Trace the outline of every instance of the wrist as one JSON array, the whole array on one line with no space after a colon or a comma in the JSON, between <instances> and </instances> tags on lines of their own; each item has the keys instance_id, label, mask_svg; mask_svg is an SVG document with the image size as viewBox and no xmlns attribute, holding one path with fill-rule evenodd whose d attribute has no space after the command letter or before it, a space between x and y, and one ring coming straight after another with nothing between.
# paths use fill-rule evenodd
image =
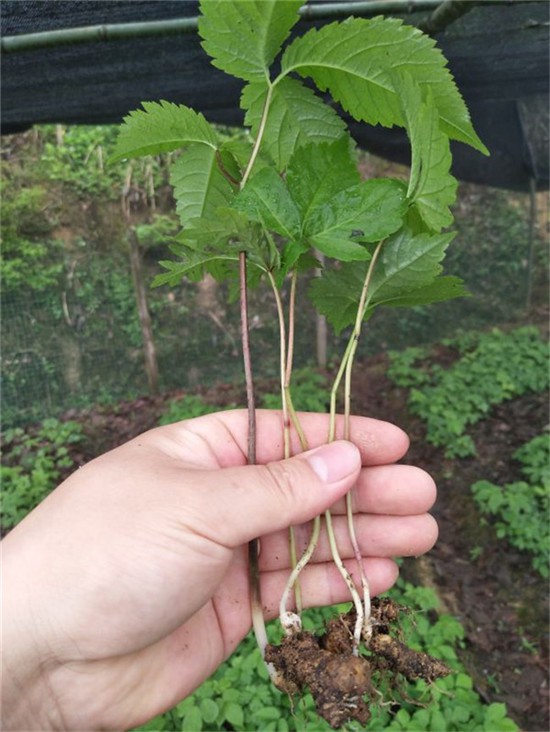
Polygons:
<instances>
[{"instance_id":1,"label":"wrist","mask_svg":"<svg viewBox=\"0 0 550 732\"><path fill-rule=\"evenodd\" d=\"M6 538L3 543L2 651L2 683L1 730L38 730L63 729L61 721L56 713L56 704L48 683L49 671L56 664L44 651L37 629L29 610L32 606L31 598L27 596L33 592L17 568L15 562L10 561L13 553Z\"/></svg>"},{"instance_id":2,"label":"wrist","mask_svg":"<svg viewBox=\"0 0 550 732\"><path fill-rule=\"evenodd\" d=\"M19 652L15 653L13 644L18 642L4 622L3 634L2 683L1 730L21 731L62 729L63 725L56 711L55 701L49 689L46 673L39 665L29 664Z\"/></svg>"}]
</instances>

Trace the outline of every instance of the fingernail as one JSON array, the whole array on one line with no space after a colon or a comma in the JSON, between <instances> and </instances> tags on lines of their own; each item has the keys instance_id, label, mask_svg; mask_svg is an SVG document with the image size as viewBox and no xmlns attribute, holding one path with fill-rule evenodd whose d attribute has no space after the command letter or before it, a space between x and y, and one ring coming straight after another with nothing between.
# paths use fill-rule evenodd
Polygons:
<instances>
[{"instance_id":1,"label":"fingernail","mask_svg":"<svg viewBox=\"0 0 550 732\"><path fill-rule=\"evenodd\" d=\"M359 468L361 460L359 450L354 444L346 441L338 441L325 445L309 453L306 458L314 471L323 482L328 483L333 483L343 479Z\"/></svg>"}]
</instances>

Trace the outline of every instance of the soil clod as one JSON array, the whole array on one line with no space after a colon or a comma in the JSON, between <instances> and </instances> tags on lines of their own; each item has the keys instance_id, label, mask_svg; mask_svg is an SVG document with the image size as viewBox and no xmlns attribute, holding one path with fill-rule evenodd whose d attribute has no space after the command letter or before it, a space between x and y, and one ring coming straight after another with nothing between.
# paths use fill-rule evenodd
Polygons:
<instances>
[{"instance_id":1,"label":"soil clod","mask_svg":"<svg viewBox=\"0 0 550 732\"><path fill-rule=\"evenodd\" d=\"M355 619L353 612L334 618L327 623L325 633L320 636L307 632L300 632L285 637L279 645L267 645L265 660L273 665L277 672L277 684L280 689L292 696L304 693L308 688L314 700L317 712L336 730L353 719L364 725L370 717L369 704L377 697L372 681L372 674L379 672L391 677L399 674L410 680L423 679L429 683L452 672L445 664L425 653L413 650L389 634L390 626L398 622L400 612L407 610L387 598L373 600L372 617L372 635L365 655L353 655L353 631Z\"/></svg>"},{"instance_id":2,"label":"soil clod","mask_svg":"<svg viewBox=\"0 0 550 732\"><path fill-rule=\"evenodd\" d=\"M370 695L372 690L370 664L366 658L352 655L352 652L336 653L321 647L319 638L308 632L303 632L295 635L285 637L280 646L269 645L266 650L266 660L274 665L283 680L280 686L281 690L291 694L302 691L307 687L312 695L318 712L333 728L338 729L347 721L355 720L365 725L371 715L364 699L365 695Z\"/></svg>"}]
</instances>

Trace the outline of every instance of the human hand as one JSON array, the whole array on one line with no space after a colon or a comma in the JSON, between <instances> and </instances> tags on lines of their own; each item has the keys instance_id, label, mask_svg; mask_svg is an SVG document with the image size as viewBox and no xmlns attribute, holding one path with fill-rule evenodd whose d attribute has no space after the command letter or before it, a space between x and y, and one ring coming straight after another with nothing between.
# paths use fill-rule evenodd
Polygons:
<instances>
[{"instance_id":1,"label":"human hand","mask_svg":"<svg viewBox=\"0 0 550 732\"><path fill-rule=\"evenodd\" d=\"M260 564L262 596L266 618L274 617L289 572L288 525L296 525L299 545L307 543L308 529L304 524L333 504L338 542L349 570L354 573L353 551L348 540L343 495L355 485L356 529L372 594L383 592L394 583L398 571L390 557L421 554L433 546L437 533L436 523L427 513L435 498L434 482L422 469L393 463L405 454L409 441L399 427L364 417L352 417L351 441L323 446L328 430L328 415L305 414L300 417L312 451L282 462L281 420L277 412L257 411L258 466L246 466L247 413L240 410L215 414L155 429L104 455L77 471L10 533L3 543L4 634L4 729L125 729L142 723L186 697L230 655L251 626L246 542L261 536ZM331 560L326 537L322 537L311 562L299 577L305 606L325 605L349 600L348 590Z\"/></svg>"}]
</instances>

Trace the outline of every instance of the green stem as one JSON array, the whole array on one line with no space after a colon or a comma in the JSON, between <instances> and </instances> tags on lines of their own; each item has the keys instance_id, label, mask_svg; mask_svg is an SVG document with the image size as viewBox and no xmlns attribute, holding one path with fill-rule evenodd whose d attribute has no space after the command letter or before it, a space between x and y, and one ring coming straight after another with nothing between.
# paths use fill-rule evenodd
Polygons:
<instances>
[{"instance_id":1,"label":"green stem","mask_svg":"<svg viewBox=\"0 0 550 732\"><path fill-rule=\"evenodd\" d=\"M325 513L327 532L333 560L345 582L348 587L356 609L356 624L354 634L353 652L357 656L364 619L364 611L362 602L352 579L345 567L340 556L332 524L332 516L329 509ZM328 442L330 443L336 439L336 401L337 395L353 345L353 335L348 342L339 369L332 386L330 398L330 407L329 430Z\"/></svg>"},{"instance_id":2,"label":"green stem","mask_svg":"<svg viewBox=\"0 0 550 732\"><path fill-rule=\"evenodd\" d=\"M296 412L293 405L291 394L289 386L286 387L287 393L287 403L289 411L291 423L295 430L297 434L300 444L302 451L306 451L309 449L307 439L304 432Z\"/></svg>"},{"instance_id":3,"label":"green stem","mask_svg":"<svg viewBox=\"0 0 550 732\"><path fill-rule=\"evenodd\" d=\"M295 306L296 298L297 276L297 271L293 270L291 278L291 283L289 299L288 341L287 356L285 372L285 378L286 386L289 387L290 383L293 366L294 344L295 322Z\"/></svg>"},{"instance_id":4,"label":"green stem","mask_svg":"<svg viewBox=\"0 0 550 732\"><path fill-rule=\"evenodd\" d=\"M272 289L276 305L279 326L280 342L280 382L283 428L283 438L284 458L288 459L291 455L290 432L291 423L288 406L290 373L288 369L286 328L285 323L283 305L279 290L272 273L268 271L267 273ZM296 536L294 526L289 526L289 547L291 566L295 569L298 563L297 558ZM295 587L295 600L298 613L302 611L302 604L300 587L297 583Z\"/></svg>"},{"instance_id":5,"label":"green stem","mask_svg":"<svg viewBox=\"0 0 550 732\"><path fill-rule=\"evenodd\" d=\"M336 402L337 394L340 384L345 372L345 368L353 345L353 334L346 347L339 369L332 386L330 397L330 410L329 433L328 442L334 441L336 429Z\"/></svg>"},{"instance_id":6,"label":"green stem","mask_svg":"<svg viewBox=\"0 0 550 732\"><path fill-rule=\"evenodd\" d=\"M325 511L325 519L331 552L333 560L346 584L351 595L356 611L356 623L354 633L353 654L358 655L359 648L364 622L364 608L359 594L354 583L353 579L347 570L340 556L334 531L332 521L332 516L330 510Z\"/></svg>"},{"instance_id":7,"label":"green stem","mask_svg":"<svg viewBox=\"0 0 550 732\"><path fill-rule=\"evenodd\" d=\"M290 385L293 367L294 342L295 326L295 311L297 276L297 272L295 269L292 274L289 301L288 336L287 343L288 343L285 373L285 388L287 404L291 422L296 432L303 452L308 449L307 441L296 412L294 408L291 394Z\"/></svg>"},{"instance_id":8,"label":"green stem","mask_svg":"<svg viewBox=\"0 0 550 732\"><path fill-rule=\"evenodd\" d=\"M257 136L253 148L251 155L240 184L241 189L244 187L250 175L258 154L265 130L273 92L273 85L269 84L267 95L265 100Z\"/></svg>"},{"instance_id":9,"label":"green stem","mask_svg":"<svg viewBox=\"0 0 550 732\"><path fill-rule=\"evenodd\" d=\"M383 242L380 241L373 254L363 285L354 326L345 365L344 408L344 439L349 440L351 436L351 378L354 360L361 332L361 326L367 310L369 288ZM355 558L358 564L364 601L364 617L360 625L357 617L355 635L364 631L367 642L370 638L371 630L370 618L371 603L369 583L364 569L362 556L356 534L353 517L352 497L351 490L346 496L346 510L349 535Z\"/></svg>"},{"instance_id":10,"label":"green stem","mask_svg":"<svg viewBox=\"0 0 550 732\"><path fill-rule=\"evenodd\" d=\"M291 534L291 560L293 568L281 596L280 605L280 622L287 633L298 632L301 628L300 614L302 609L301 596L298 579L301 572L309 562L318 543L321 525L321 517L317 516L313 522L310 538L307 546L299 560L296 561L296 547L293 527L290 528ZM288 419L296 431L303 451L309 450L308 443L292 401L290 385L293 361L296 289L297 279L297 273L295 270L292 275L289 303L288 335L283 382L284 402L286 406L285 427ZM277 307L281 324L280 328L283 333L284 323L282 304L273 278L270 274L270 279L277 303ZM295 594L297 613L287 611L288 598L293 588L295 588ZM283 353L283 339L281 345L281 353ZM284 360L281 357L281 368Z\"/></svg>"},{"instance_id":11,"label":"green stem","mask_svg":"<svg viewBox=\"0 0 550 732\"><path fill-rule=\"evenodd\" d=\"M247 401L249 428L248 447L248 463L253 465L256 461L256 430L254 388L250 353L248 315L247 280L246 268L247 258L246 252L242 251L239 255L239 270L241 309L241 320L243 353L247 394ZM257 643L263 659L268 641L262 605L259 566L258 539L249 542L248 549L252 623ZM272 90L270 86L265 102L258 134L247 166L240 184L240 190L244 188L258 154L269 110ZM276 672L272 664L266 664L270 679L275 680Z\"/></svg>"},{"instance_id":12,"label":"green stem","mask_svg":"<svg viewBox=\"0 0 550 732\"><path fill-rule=\"evenodd\" d=\"M241 337L247 397L248 423L248 436L247 459L248 464L256 464L256 433L254 385L251 361L249 335L248 308L246 268L246 252L239 252L240 305ZM261 599L258 551L258 539L250 541L248 547L252 622L257 642L263 658L268 640L263 615L263 611Z\"/></svg>"},{"instance_id":13,"label":"green stem","mask_svg":"<svg viewBox=\"0 0 550 732\"><path fill-rule=\"evenodd\" d=\"M313 520L312 530L309 542L305 550L300 558L294 565L281 596L279 611L279 615L281 624L287 633L302 629L299 614L302 609L297 606L298 614L292 613L287 610L288 599L293 587L299 587L298 580L300 573L308 563L317 545L319 537L321 524L321 519L319 515Z\"/></svg>"},{"instance_id":14,"label":"green stem","mask_svg":"<svg viewBox=\"0 0 550 732\"><path fill-rule=\"evenodd\" d=\"M287 400L288 389L287 388L287 375L286 366L287 362L286 351L286 328L285 324L282 300L272 273L269 270L267 273L272 289L276 305L278 318L280 341L280 382L281 398L284 433L284 458L290 458L290 421Z\"/></svg>"},{"instance_id":15,"label":"green stem","mask_svg":"<svg viewBox=\"0 0 550 732\"><path fill-rule=\"evenodd\" d=\"M354 358L357 348L361 327L368 305L367 297L374 270L383 242L382 240L375 249L366 274L358 306L354 327L346 348L331 390L330 404L329 443L336 438L336 399L343 378L345 378L344 413L344 439L350 440L351 390L351 375ZM358 652L358 645L364 631L367 641L370 633L370 591L354 526L351 492L346 495L346 510L349 536L359 569L363 594L363 601L361 613L357 613L356 624L354 632L354 652ZM349 588L357 609L357 600L358 594L352 579L350 585L348 580L349 574L343 565L338 553L335 537L331 535L331 516L328 510L327 529L332 550L334 544L333 558Z\"/></svg>"}]
</instances>

